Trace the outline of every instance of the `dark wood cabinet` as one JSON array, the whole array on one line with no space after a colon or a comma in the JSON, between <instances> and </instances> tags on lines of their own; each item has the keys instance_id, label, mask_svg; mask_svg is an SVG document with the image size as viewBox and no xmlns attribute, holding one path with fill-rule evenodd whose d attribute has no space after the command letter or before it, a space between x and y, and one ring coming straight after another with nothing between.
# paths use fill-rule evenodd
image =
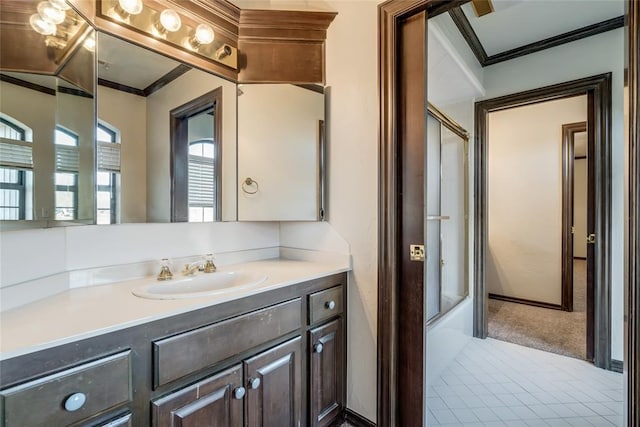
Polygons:
<instances>
[{"instance_id":1,"label":"dark wood cabinet","mask_svg":"<svg viewBox=\"0 0 640 427\"><path fill-rule=\"evenodd\" d=\"M310 425L323 427L331 424L342 411L344 399L344 383L345 379L344 364L344 345L342 319L337 319L309 331L309 347L308 351L310 362L309 390L310 396Z\"/></svg>"},{"instance_id":2,"label":"dark wood cabinet","mask_svg":"<svg viewBox=\"0 0 640 427\"><path fill-rule=\"evenodd\" d=\"M247 386L246 411L246 426L251 427L298 427L301 422L301 382L302 377L301 364L301 337L297 337L249 359L244 362L245 379Z\"/></svg>"},{"instance_id":3,"label":"dark wood cabinet","mask_svg":"<svg viewBox=\"0 0 640 427\"><path fill-rule=\"evenodd\" d=\"M243 399L246 391L243 386L241 365L237 365L218 374L156 400L152 402L152 427L171 427L175 426L188 427L231 427L243 425Z\"/></svg>"},{"instance_id":4,"label":"dark wood cabinet","mask_svg":"<svg viewBox=\"0 0 640 427\"><path fill-rule=\"evenodd\" d=\"M335 274L156 320L146 323L0 361L0 426L20 426L145 427L287 427L328 426L340 420L344 409L346 375L344 318L346 307L345 291L346 274ZM75 408L76 398L84 401Z\"/></svg>"}]
</instances>

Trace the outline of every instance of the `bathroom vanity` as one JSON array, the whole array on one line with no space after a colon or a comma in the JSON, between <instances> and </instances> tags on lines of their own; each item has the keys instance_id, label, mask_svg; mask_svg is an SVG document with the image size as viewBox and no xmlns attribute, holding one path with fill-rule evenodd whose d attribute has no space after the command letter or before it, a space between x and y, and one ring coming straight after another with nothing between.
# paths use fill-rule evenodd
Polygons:
<instances>
[{"instance_id":1,"label":"bathroom vanity","mask_svg":"<svg viewBox=\"0 0 640 427\"><path fill-rule=\"evenodd\" d=\"M71 290L52 304L68 301L70 307L59 306L61 323L66 323L77 302L92 310L84 301L102 294L104 306L110 303L109 292L124 301L104 310L122 311L122 324L95 330L75 326L80 334L56 341L63 343L34 351L12 349L16 354L0 361L1 426L175 426L201 426L214 424L224 426L324 426L332 424L342 416L345 399L346 324L346 272L300 281L273 277L257 292L241 293L230 298L199 298L196 302L185 300L148 300L132 296L126 282L92 289L97 294L82 295L82 290ZM38 307L13 310L5 326L12 328L23 314ZM294 261L269 261L271 269L293 263L300 269L306 266ZM55 328L56 319L43 316L40 328ZM128 310L140 303L142 315L132 315Z\"/></svg>"}]
</instances>

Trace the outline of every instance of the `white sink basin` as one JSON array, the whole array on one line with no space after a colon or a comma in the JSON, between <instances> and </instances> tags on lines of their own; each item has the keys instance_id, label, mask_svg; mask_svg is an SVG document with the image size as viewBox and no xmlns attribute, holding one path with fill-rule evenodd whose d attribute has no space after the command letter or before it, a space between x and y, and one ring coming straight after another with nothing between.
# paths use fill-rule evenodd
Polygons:
<instances>
[{"instance_id":1,"label":"white sink basin","mask_svg":"<svg viewBox=\"0 0 640 427\"><path fill-rule=\"evenodd\" d=\"M267 276L254 273L238 272L217 272L213 273L200 273L193 276L175 277L171 280L165 281L156 281L139 287L132 290L133 294L139 297L151 299L181 299L203 297L221 294L258 285L266 280Z\"/></svg>"}]
</instances>

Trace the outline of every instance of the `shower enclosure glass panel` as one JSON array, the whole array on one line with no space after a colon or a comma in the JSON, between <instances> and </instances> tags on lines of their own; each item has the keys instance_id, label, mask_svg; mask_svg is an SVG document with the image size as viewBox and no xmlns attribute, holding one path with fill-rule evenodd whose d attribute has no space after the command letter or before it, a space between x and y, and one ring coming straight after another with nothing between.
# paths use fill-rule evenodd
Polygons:
<instances>
[{"instance_id":1,"label":"shower enclosure glass panel","mask_svg":"<svg viewBox=\"0 0 640 427\"><path fill-rule=\"evenodd\" d=\"M427 123L428 127L427 148L425 225L426 237L425 281L427 300L427 321L432 320L448 311L468 295L467 254L467 193L468 178L467 167L467 143L466 132L454 123L441 115L430 112Z\"/></svg>"}]
</instances>

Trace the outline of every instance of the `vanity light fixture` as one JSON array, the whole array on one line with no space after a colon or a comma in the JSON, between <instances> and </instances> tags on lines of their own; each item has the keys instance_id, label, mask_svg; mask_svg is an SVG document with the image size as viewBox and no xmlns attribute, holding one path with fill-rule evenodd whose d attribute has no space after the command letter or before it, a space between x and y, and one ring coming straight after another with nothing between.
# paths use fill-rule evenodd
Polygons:
<instances>
[{"instance_id":1,"label":"vanity light fixture","mask_svg":"<svg viewBox=\"0 0 640 427\"><path fill-rule=\"evenodd\" d=\"M65 20L66 12L56 7L48 1L43 1L38 4L37 9L38 13L42 19L54 25L62 24Z\"/></svg>"},{"instance_id":2,"label":"vanity light fixture","mask_svg":"<svg viewBox=\"0 0 640 427\"><path fill-rule=\"evenodd\" d=\"M32 14L29 21L33 30L40 34L47 36L55 34L56 30L56 25L44 19L38 14Z\"/></svg>"},{"instance_id":3,"label":"vanity light fixture","mask_svg":"<svg viewBox=\"0 0 640 427\"><path fill-rule=\"evenodd\" d=\"M143 9L143 5L142 0L118 0L118 1L114 8L114 11L118 17L122 20L126 20L132 15L137 15L141 13Z\"/></svg>"},{"instance_id":4,"label":"vanity light fixture","mask_svg":"<svg viewBox=\"0 0 640 427\"><path fill-rule=\"evenodd\" d=\"M155 24L155 28L162 36L168 32L175 32L179 30L182 24L180 16L175 10L171 9L165 9L160 13L158 21L157 20Z\"/></svg>"},{"instance_id":5,"label":"vanity light fixture","mask_svg":"<svg viewBox=\"0 0 640 427\"><path fill-rule=\"evenodd\" d=\"M219 60L224 58L232 54L232 50L230 46L225 44L219 48L215 53L215 58Z\"/></svg>"},{"instance_id":6,"label":"vanity light fixture","mask_svg":"<svg viewBox=\"0 0 640 427\"><path fill-rule=\"evenodd\" d=\"M49 3L56 8L60 10L65 11L70 9L70 7L66 2L65 0L49 0Z\"/></svg>"},{"instance_id":7,"label":"vanity light fixture","mask_svg":"<svg viewBox=\"0 0 640 427\"><path fill-rule=\"evenodd\" d=\"M87 37L83 43L83 47L89 51L90 52L95 52L96 41L94 32Z\"/></svg>"},{"instance_id":8,"label":"vanity light fixture","mask_svg":"<svg viewBox=\"0 0 640 427\"><path fill-rule=\"evenodd\" d=\"M192 33L187 42L187 47L193 50L197 50L200 46L205 45L212 43L215 37L214 32L210 25L204 24L199 24Z\"/></svg>"}]
</instances>

